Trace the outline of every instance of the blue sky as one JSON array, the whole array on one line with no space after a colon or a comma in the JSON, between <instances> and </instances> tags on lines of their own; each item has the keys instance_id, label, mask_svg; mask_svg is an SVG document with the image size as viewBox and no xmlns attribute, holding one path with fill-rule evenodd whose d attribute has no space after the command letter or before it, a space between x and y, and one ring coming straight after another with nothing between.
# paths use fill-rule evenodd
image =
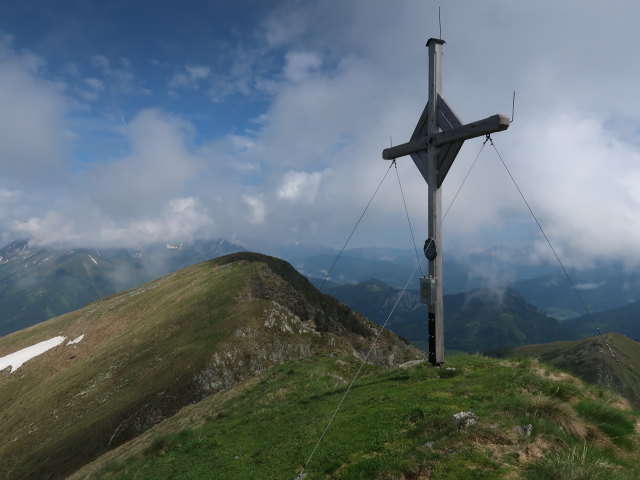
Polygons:
<instances>
[{"instance_id":1,"label":"blue sky","mask_svg":"<svg viewBox=\"0 0 640 480\"><path fill-rule=\"evenodd\" d=\"M396 144L407 140L425 103L427 58L425 40L438 34L436 1L309 1L61 2L0 0L0 238L6 242L25 235L43 243L134 246L153 241L187 241L201 237L222 237L248 244L301 242L341 245L388 165L379 156L391 136ZM582 266L603 255L635 265L640 259L640 147L637 45L640 8L630 0L608 4L586 1L520 3L503 0L454 0L442 6L445 98L465 122L511 111L511 91L517 90L516 121L508 131L493 137L553 240L569 263ZM550 257L512 186L490 150L486 148L444 224L448 249L473 249L495 244L529 245L534 248L533 261ZM353 245L411 246L397 185L390 175ZM419 238L426 236L426 187L409 158L398 162L411 215ZM444 204L448 205L482 143L467 141L444 184Z\"/></svg>"}]
</instances>

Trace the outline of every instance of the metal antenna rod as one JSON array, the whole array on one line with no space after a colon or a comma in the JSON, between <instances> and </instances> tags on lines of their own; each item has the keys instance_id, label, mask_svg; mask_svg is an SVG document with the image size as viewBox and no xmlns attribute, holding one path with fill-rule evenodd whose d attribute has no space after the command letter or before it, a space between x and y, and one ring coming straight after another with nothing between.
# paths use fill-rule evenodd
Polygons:
<instances>
[{"instance_id":1,"label":"metal antenna rod","mask_svg":"<svg viewBox=\"0 0 640 480\"><path fill-rule=\"evenodd\" d=\"M439 38L442 39L442 33L441 16L441 8L439 5L438 9L438 13L439 29Z\"/></svg>"}]
</instances>

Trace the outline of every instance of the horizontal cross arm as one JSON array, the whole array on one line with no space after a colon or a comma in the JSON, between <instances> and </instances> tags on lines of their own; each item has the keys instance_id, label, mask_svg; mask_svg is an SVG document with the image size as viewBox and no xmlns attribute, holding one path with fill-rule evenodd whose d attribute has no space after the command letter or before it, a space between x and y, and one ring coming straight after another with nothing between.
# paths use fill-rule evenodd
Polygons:
<instances>
[{"instance_id":1,"label":"horizontal cross arm","mask_svg":"<svg viewBox=\"0 0 640 480\"><path fill-rule=\"evenodd\" d=\"M392 160L397 158L415 153L426 149L428 144L429 137L420 137L403 144L398 145L393 147L387 148L383 150L382 155L383 159Z\"/></svg>"},{"instance_id":2,"label":"horizontal cross arm","mask_svg":"<svg viewBox=\"0 0 640 480\"><path fill-rule=\"evenodd\" d=\"M433 143L437 146L458 142L495 132L506 130L509 126L511 120L506 116L497 114L490 117L455 128L444 132L439 133L433 136Z\"/></svg>"},{"instance_id":3,"label":"horizontal cross arm","mask_svg":"<svg viewBox=\"0 0 640 480\"><path fill-rule=\"evenodd\" d=\"M481 136L495 132L506 130L509 126L510 120L507 116L496 114L488 118L450 129L446 131L438 133L432 136L424 136L412 139L411 141L392 147L384 149L382 153L383 159L390 160L413 154L426 149L432 144L439 147L449 144L461 142L468 139Z\"/></svg>"}]
</instances>

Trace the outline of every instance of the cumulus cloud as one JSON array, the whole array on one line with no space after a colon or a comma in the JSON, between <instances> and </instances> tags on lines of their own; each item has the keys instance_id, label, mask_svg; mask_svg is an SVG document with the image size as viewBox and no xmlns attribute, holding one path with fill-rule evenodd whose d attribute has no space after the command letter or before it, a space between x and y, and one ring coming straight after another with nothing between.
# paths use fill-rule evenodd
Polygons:
<instances>
[{"instance_id":1,"label":"cumulus cloud","mask_svg":"<svg viewBox=\"0 0 640 480\"><path fill-rule=\"evenodd\" d=\"M95 165L76 177L44 211L24 220L14 220L13 231L41 243L58 243L110 245L136 245L161 240L181 241L213 235L215 224L206 206L198 199L188 194L190 183L201 169L201 159L191 152L188 144L193 133L193 126L184 120L156 109L146 109L141 112L120 131L129 140L131 150L129 154L106 163Z\"/></svg>"},{"instance_id":2,"label":"cumulus cloud","mask_svg":"<svg viewBox=\"0 0 640 480\"><path fill-rule=\"evenodd\" d=\"M180 194L199 169L198 159L190 150L187 144L193 132L193 126L180 118L155 109L145 109L123 128L122 132L131 144L131 154L104 164L93 167L88 180L92 186L91 193L92 201L106 211L124 217L131 215L139 216L146 212L153 211L168 197Z\"/></svg>"},{"instance_id":3,"label":"cumulus cloud","mask_svg":"<svg viewBox=\"0 0 640 480\"><path fill-rule=\"evenodd\" d=\"M58 212L52 210L40 217L34 217L22 222L16 222L13 230L37 244L78 245L102 247L137 247L156 242L173 241L188 241L212 235L215 224L198 200L191 197L178 197L163 203L155 214L146 215L140 218L120 219L108 215L99 209L89 205L83 206L72 216L62 215Z\"/></svg>"},{"instance_id":4,"label":"cumulus cloud","mask_svg":"<svg viewBox=\"0 0 640 480\"><path fill-rule=\"evenodd\" d=\"M312 12L303 8L296 8L291 5L287 5L278 7L272 12L266 16L261 25L261 32L264 39L270 48L277 48L289 43L298 38L305 32L309 18L311 18Z\"/></svg>"},{"instance_id":5,"label":"cumulus cloud","mask_svg":"<svg viewBox=\"0 0 640 480\"><path fill-rule=\"evenodd\" d=\"M512 155L519 161L516 165L523 184L527 189L550 237L559 244L567 261L579 266L587 259L602 259L619 258L630 264L640 265L640 223L636 220L640 207L640 150L638 146L616 138L615 133L606 128L602 120L582 112L562 111L544 123L529 126L521 145L515 146ZM538 241L538 250L548 253L548 247Z\"/></svg>"},{"instance_id":6,"label":"cumulus cloud","mask_svg":"<svg viewBox=\"0 0 640 480\"><path fill-rule=\"evenodd\" d=\"M47 67L44 59L30 52L18 52L14 49L11 37L0 37L0 103L2 111L0 115L0 165L2 169L2 181L16 181L28 184L40 178L54 178L60 173L71 137L70 133L65 129L65 116L68 111L69 105L63 93L64 85L45 80L41 73Z\"/></svg>"},{"instance_id":7,"label":"cumulus cloud","mask_svg":"<svg viewBox=\"0 0 640 480\"><path fill-rule=\"evenodd\" d=\"M260 225L264 223L266 218L266 207L263 201L260 197L256 196L244 195L243 199L245 203L249 209L249 214L248 219L251 224L256 225Z\"/></svg>"},{"instance_id":8,"label":"cumulus cloud","mask_svg":"<svg viewBox=\"0 0 640 480\"><path fill-rule=\"evenodd\" d=\"M300 171L287 171L284 175L277 192L277 196L281 199L296 201L314 202L316 199L320 183L323 176L323 172L311 172L311 173Z\"/></svg>"},{"instance_id":9,"label":"cumulus cloud","mask_svg":"<svg viewBox=\"0 0 640 480\"><path fill-rule=\"evenodd\" d=\"M306 78L315 70L321 67L322 63L322 58L317 52L297 51L289 51L285 56L285 62L283 74L286 79L294 82L298 82Z\"/></svg>"}]
</instances>

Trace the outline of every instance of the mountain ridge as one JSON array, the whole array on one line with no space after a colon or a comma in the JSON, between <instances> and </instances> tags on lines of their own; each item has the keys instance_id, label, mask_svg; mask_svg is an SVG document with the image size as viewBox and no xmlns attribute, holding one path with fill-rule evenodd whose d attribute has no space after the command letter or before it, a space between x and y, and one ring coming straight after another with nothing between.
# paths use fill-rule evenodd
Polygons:
<instances>
[{"instance_id":1,"label":"mountain ridge","mask_svg":"<svg viewBox=\"0 0 640 480\"><path fill-rule=\"evenodd\" d=\"M122 293L112 295L78 310L0 338L0 357L59 335L71 340L84 336L78 343L60 345L24 363L16 372L0 374L0 402L4 407L0 415L3 437L15 439L0 445L0 471L7 480L45 477L53 471L52 479L61 478L102 453L136 436L175 413L184 406L244 381L256 374L286 361L331 352L364 357L380 328L330 297L316 292L312 285L286 262L256 253L239 253L195 265ZM369 361L389 365L423 357L421 353L386 330L369 357Z\"/></svg>"}]
</instances>

